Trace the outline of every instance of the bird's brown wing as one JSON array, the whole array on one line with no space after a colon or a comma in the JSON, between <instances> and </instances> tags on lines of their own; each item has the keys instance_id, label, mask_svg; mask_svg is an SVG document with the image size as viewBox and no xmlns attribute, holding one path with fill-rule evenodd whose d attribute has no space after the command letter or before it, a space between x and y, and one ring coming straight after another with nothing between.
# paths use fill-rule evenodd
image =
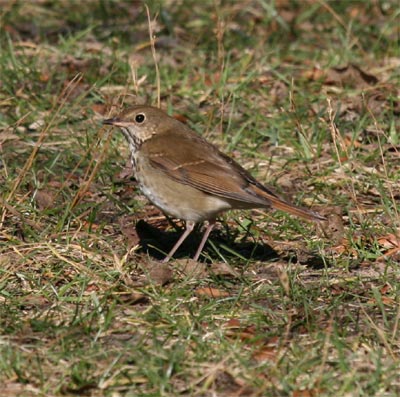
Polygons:
<instances>
[{"instance_id":1,"label":"bird's brown wing","mask_svg":"<svg viewBox=\"0 0 400 397\"><path fill-rule=\"evenodd\" d=\"M156 135L151 138L151 146L144 142L141 148L142 153L149 159L151 166L178 182L191 186L204 192L242 203L242 206L254 207L273 207L310 220L320 220L325 219L318 214L308 210L297 207L276 195L273 191L261 184L236 162L199 136L192 132L188 133L172 132Z\"/></svg>"},{"instance_id":2,"label":"bird's brown wing","mask_svg":"<svg viewBox=\"0 0 400 397\"><path fill-rule=\"evenodd\" d=\"M186 135L169 133L166 135L162 134L153 136L150 145L143 143L141 150L148 158L152 166L176 181L198 189L207 193L258 206L266 206L271 205L267 197L258 197L249 189L251 184L257 183L253 177L239 165L212 145L193 133Z\"/></svg>"}]
</instances>

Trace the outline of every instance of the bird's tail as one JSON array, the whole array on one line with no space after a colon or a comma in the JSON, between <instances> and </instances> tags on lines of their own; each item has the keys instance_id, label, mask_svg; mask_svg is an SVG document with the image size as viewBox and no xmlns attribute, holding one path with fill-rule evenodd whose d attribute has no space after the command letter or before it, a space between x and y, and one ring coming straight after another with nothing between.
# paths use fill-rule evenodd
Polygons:
<instances>
[{"instance_id":1,"label":"bird's tail","mask_svg":"<svg viewBox=\"0 0 400 397\"><path fill-rule=\"evenodd\" d=\"M284 201L278 198L279 199L272 199L270 198L272 205L272 207L289 213L303 218L308 220L315 221L322 221L327 219L323 216L313 211L306 209L301 208L294 205L290 203Z\"/></svg>"},{"instance_id":2,"label":"bird's tail","mask_svg":"<svg viewBox=\"0 0 400 397\"><path fill-rule=\"evenodd\" d=\"M253 191L256 190L257 195L261 196L268 200L271 206L276 209L281 210L294 215L308 220L315 221L322 221L327 219L325 217L313 211L306 209L301 208L294 205L282 199L274 193L266 188L260 189L262 188L258 187L253 186Z\"/></svg>"}]
</instances>

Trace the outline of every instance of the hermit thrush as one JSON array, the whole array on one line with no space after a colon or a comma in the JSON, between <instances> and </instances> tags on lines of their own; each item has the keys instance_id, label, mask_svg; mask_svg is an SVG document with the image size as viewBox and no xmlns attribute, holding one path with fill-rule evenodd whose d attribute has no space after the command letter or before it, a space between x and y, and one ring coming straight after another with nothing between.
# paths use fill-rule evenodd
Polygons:
<instances>
[{"instance_id":1,"label":"hermit thrush","mask_svg":"<svg viewBox=\"0 0 400 397\"><path fill-rule=\"evenodd\" d=\"M217 214L231 209L274 208L314 221L325 220L323 216L309 210L297 207L279 197L269 188L261 184L236 162L194 132L186 125L157 108L149 106L138 105L125 110L115 118L104 120L104 124L120 127L129 145L133 167L137 180L142 191L151 202L167 214L186 221L186 229L164 260L168 262L182 243L192 231L196 223L208 221L208 225L193 260L198 259L206 241L215 224Z\"/></svg>"}]
</instances>

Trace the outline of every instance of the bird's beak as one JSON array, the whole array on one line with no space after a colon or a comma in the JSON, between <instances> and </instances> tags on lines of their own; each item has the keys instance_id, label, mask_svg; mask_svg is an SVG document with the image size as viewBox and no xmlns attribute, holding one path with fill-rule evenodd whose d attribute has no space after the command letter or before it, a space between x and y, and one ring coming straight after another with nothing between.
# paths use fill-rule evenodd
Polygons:
<instances>
[{"instance_id":1,"label":"bird's beak","mask_svg":"<svg viewBox=\"0 0 400 397\"><path fill-rule=\"evenodd\" d=\"M118 118L109 118L111 119L107 119L103 120L102 124L105 125L117 125L115 124L119 122Z\"/></svg>"},{"instance_id":2,"label":"bird's beak","mask_svg":"<svg viewBox=\"0 0 400 397\"><path fill-rule=\"evenodd\" d=\"M109 125L119 127L126 127L130 125L130 123L122 120L116 117L114 118L103 120L103 125Z\"/></svg>"}]
</instances>

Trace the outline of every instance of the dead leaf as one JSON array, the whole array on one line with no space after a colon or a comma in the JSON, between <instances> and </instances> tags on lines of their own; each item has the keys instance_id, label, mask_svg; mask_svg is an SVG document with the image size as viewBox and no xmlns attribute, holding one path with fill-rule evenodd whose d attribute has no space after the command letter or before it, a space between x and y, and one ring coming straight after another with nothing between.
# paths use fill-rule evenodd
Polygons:
<instances>
[{"instance_id":1,"label":"dead leaf","mask_svg":"<svg viewBox=\"0 0 400 397\"><path fill-rule=\"evenodd\" d=\"M241 323L239 319L231 319L222 327L229 329L236 329L241 327Z\"/></svg>"},{"instance_id":2,"label":"dead leaf","mask_svg":"<svg viewBox=\"0 0 400 397\"><path fill-rule=\"evenodd\" d=\"M82 224L82 229L84 230L91 231L95 231L99 229L100 227L100 225L91 221L84 220Z\"/></svg>"},{"instance_id":3,"label":"dead leaf","mask_svg":"<svg viewBox=\"0 0 400 397\"><path fill-rule=\"evenodd\" d=\"M67 55L63 60L61 64L62 66L66 67L69 72L73 73L82 72L82 73L88 70L90 66L91 66L95 63L94 59L89 58L83 59L79 59L71 55Z\"/></svg>"},{"instance_id":4,"label":"dead leaf","mask_svg":"<svg viewBox=\"0 0 400 397\"><path fill-rule=\"evenodd\" d=\"M47 83L50 79L50 74L46 72L42 72L39 76L39 80L44 83Z\"/></svg>"},{"instance_id":5,"label":"dead leaf","mask_svg":"<svg viewBox=\"0 0 400 397\"><path fill-rule=\"evenodd\" d=\"M185 124L187 124L188 119L187 118L187 117L181 114L174 114L173 117L174 118L179 121Z\"/></svg>"},{"instance_id":6,"label":"dead leaf","mask_svg":"<svg viewBox=\"0 0 400 397\"><path fill-rule=\"evenodd\" d=\"M278 79L270 72L260 76L254 84L254 85L258 87L261 85L267 87L268 92L268 96L274 104L279 103L286 98L287 98L289 89L287 85L282 81Z\"/></svg>"},{"instance_id":7,"label":"dead leaf","mask_svg":"<svg viewBox=\"0 0 400 397\"><path fill-rule=\"evenodd\" d=\"M292 397L316 397L320 395L321 391L321 389L317 389L317 388L315 389L296 390L293 391Z\"/></svg>"},{"instance_id":8,"label":"dead leaf","mask_svg":"<svg viewBox=\"0 0 400 397\"><path fill-rule=\"evenodd\" d=\"M382 237L378 238L378 242L381 247L386 249L399 248L400 248L400 237L397 235L393 234L389 234Z\"/></svg>"},{"instance_id":9,"label":"dead leaf","mask_svg":"<svg viewBox=\"0 0 400 397\"><path fill-rule=\"evenodd\" d=\"M166 263L155 263L151 268L149 272L149 276L150 280L153 284L163 286L169 283L173 280L173 272L170 266Z\"/></svg>"},{"instance_id":10,"label":"dead leaf","mask_svg":"<svg viewBox=\"0 0 400 397\"><path fill-rule=\"evenodd\" d=\"M255 342L253 341L256 333L256 328L254 325L244 326L240 326L240 322L238 326L234 326L235 322L234 320L231 326L228 325L224 328L226 328L226 336L228 336L236 338L240 338L240 340L245 341L250 340L253 345ZM257 344L262 344L263 342L258 340Z\"/></svg>"},{"instance_id":11,"label":"dead leaf","mask_svg":"<svg viewBox=\"0 0 400 397\"><path fill-rule=\"evenodd\" d=\"M315 81L321 81L325 79L326 73L326 72L321 69L317 67L314 67L314 68L310 70L306 70L302 73L302 77L305 79Z\"/></svg>"},{"instance_id":12,"label":"dead leaf","mask_svg":"<svg viewBox=\"0 0 400 397\"><path fill-rule=\"evenodd\" d=\"M37 190L34 196L34 199L36 203L39 210L44 210L50 208L54 206L55 196L51 191L46 190L42 189L44 190Z\"/></svg>"},{"instance_id":13,"label":"dead leaf","mask_svg":"<svg viewBox=\"0 0 400 397\"><path fill-rule=\"evenodd\" d=\"M340 207L327 207L320 210L321 215L323 215L328 219L320 223L320 230L318 231L319 235L329 239L333 245L335 245L343 243L345 236L345 231Z\"/></svg>"},{"instance_id":14,"label":"dead leaf","mask_svg":"<svg viewBox=\"0 0 400 397\"><path fill-rule=\"evenodd\" d=\"M392 234L388 234L388 235L378 238L378 242L380 246L384 249L386 249L386 252L381 256L377 258L378 261L382 261L389 257L395 258L394 257L400 256L400 238L398 235Z\"/></svg>"},{"instance_id":15,"label":"dead leaf","mask_svg":"<svg viewBox=\"0 0 400 397\"><path fill-rule=\"evenodd\" d=\"M208 74L205 76L205 80L204 83L206 87L210 87L216 85L217 85L221 78L221 73L218 71L212 74Z\"/></svg>"},{"instance_id":16,"label":"dead leaf","mask_svg":"<svg viewBox=\"0 0 400 397\"><path fill-rule=\"evenodd\" d=\"M332 68L327 71L326 76L324 83L330 85L345 86L353 88L366 88L371 86L377 84L379 80L374 76L365 72L360 68L356 65L350 64L344 67L340 67Z\"/></svg>"},{"instance_id":17,"label":"dead leaf","mask_svg":"<svg viewBox=\"0 0 400 397\"><path fill-rule=\"evenodd\" d=\"M178 259L174 261L174 265L179 271L180 272L187 277L193 278L196 279L201 279L206 277L207 273L205 265L202 264L189 258L190 259Z\"/></svg>"},{"instance_id":18,"label":"dead leaf","mask_svg":"<svg viewBox=\"0 0 400 397\"><path fill-rule=\"evenodd\" d=\"M240 277L240 274L234 270L231 266L224 262L214 262L211 267L210 271L213 275L224 276L232 276L238 278Z\"/></svg>"},{"instance_id":19,"label":"dead leaf","mask_svg":"<svg viewBox=\"0 0 400 397\"><path fill-rule=\"evenodd\" d=\"M392 290L392 286L391 288L390 284L387 283L380 289L380 293L383 295Z\"/></svg>"},{"instance_id":20,"label":"dead leaf","mask_svg":"<svg viewBox=\"0 0 400 397\"><path fill-rule=\"evenodd\" d=\"M46 187L50 187L59 189L63 187L63 182L58 181L54 180L50 180L52 181L48 181L46 185L48 186Z\"/></svg>"},{"instance_id":21,"label":"dead leaf","mask_svg":"<svg viewBox=\"0 0 400 397\"><path fill-rule=\"evenodd\" d=\"M395 306L396 304L396 300L392 298L384 296L381 296L380 301L381 302L386 306ZM372 298L368 300L368 304L377 305L378 303L377 299L373 298Z\"/></svg>"},{"instance_id":22,"label":"dead leaf","mask_svg":"<svg viewBox=\"0 0 400 397\"><path fill-rule=\"evenodd\" d=\"M30 294L24 296L22 302L21 300L21 304L25 309L33 307L40 308L45 308L49 306L49 301L44 296L38 295Z\"/></svg>"},{"instance_id":23,"label":"dead leaf","mask_svg":"<svg viewBox=\"0 0 400 397\"><path fill-rule=\"evenodd\" d=\"M100 286L96 283L94 282L90 282L92 283L89 283L85 290L85 291L89 293L94 292L96 292L100 290Z\"/></svg>"},{"instance_id":24,"label":"dead leaf","mask_svg":"<svg viewBox=\"0 0 400 397\"><path fill-rule=\"evenodd\" d=\"M99 114L103 116L104 115L105 115L108 108L108 106L104 104L94 104L90 106L92 107L91 108L94 112Z\"/></svg>"},{"instance_id":25,"label":"dead leaf","mask_svg":"<svg viewBox=\"0 0 400 397\"><path fill-rule=\"evenodd\" d=\"M236 397L254 396L254 390L245 384L244 380L234 376L230 373L225 370L223 371L218 371L215 375L213 374L210 376L214 377L214 382L217 389L221 394L220 395Z\"/></svg>"},{"instance_id":26,"label":"dead leaf","mask_svg":"<svg viewBox=\"0 0 400 397\"><path fill-rule=\"evenodd\" d=\"M198 288L195 290L195 294L200 297L205 296L213 298L222 298L230 296L231 295L227 292L216 288L210 287L206 287L202 288Z\"/></svg>"},{"instance_id":27,"label":"dead leaf","mask_svg":"<svg viewBox=\"0 0 400 397\"><path fill-rule=\"evenodd\" d=\"M342 294L346 292L346 290L342 285L338 284L332 284L330 285L331 293L333 296L337 296Z\"/></svg>"},{"instance_id":28,"label":"dead leaf","mask_svg":"<svg viewBox=\"0 0 400 397\"><path fill-rule=\"evenodd\" d=\"M383 304L387 306L395 306L397 304L395 299L389 297L383 296L381 299Z\"/></svg>"},{"instance_id":29,"label":"dead leaf","mask_svg":"<svg viewBox=\"0 0 400 397\"><path fill-rule=\"evenodd\" d=\"M128 250L140 244L140 238L134 223L136 219L135 216L129 215L128 216L124 216L119 218L119 223L121 232L126 239L127 241Z\"/></svg>"},{"instance_id":30,"label":"dead leaf","mask_svg":"<svg viewBox=\"0 0 400 397\"><path fill-rule=\"evenodd\" d=\"M254 359L258 362L272 361L276 362L278 357L279 351L275 348L277 347L269 346L263 346L263 347L259 349L253 353L253 359Z\"/></svg>"}]
</instances>

